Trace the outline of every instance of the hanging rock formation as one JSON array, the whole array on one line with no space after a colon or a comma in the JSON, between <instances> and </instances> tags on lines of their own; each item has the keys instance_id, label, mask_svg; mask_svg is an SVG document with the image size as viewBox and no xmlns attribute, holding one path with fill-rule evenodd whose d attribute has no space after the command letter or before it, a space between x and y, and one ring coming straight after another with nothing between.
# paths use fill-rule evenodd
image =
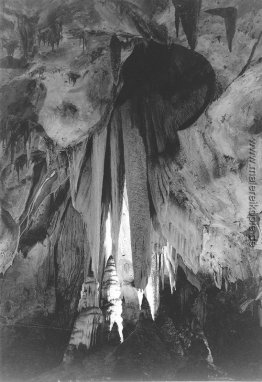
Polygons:
<instances>
[{"instance_id":1,"label":"hanging rock formation","mask_svg":"<svg viewBox=\"0 0 262 382\"><path fill-rule=\"evenodd\" d=\"M136 125L132 125L132 105L126 104L121 107L121 112L123 132L125 163L127 182L127 191L129 203L129 209L132 251L134 271L134 279L136 288L143 290L146 286L151 266L151 250L150 246L151 242L150 237L150 211L147 184L146 153L142 138Z\"/></svg>"},{"instance_id":2,"label":"hanging rock formation","mask_svg":"<svg viewBox=\"0 0 262 382\"><path fill-rule=\"evenodd\" d=\"M184 1L178 0L172 0L176 10L176 32L178 38L180 19L189 44L191 49L195 49L197 41L198 27L199 18L202 2L202 0L188 0Z\"/></svg>"},{"instance_id":3,"label":"hanging rock formation","mask_svg":"<svg viewBox=\"0 0 262 382\"><path fill-rule=\"evenodd\" d=\"M115 111L113 115L111 123L110 138L110 154L111 182L111 225L112 247L112 255L117 265L118 261L118 257L119 235L121 220L124 186L124 173L125 169L124 164L123 139L123 133L121 127L121 116L119 112Z\"/></svg>"},{"instance_id":4,"label":"hanging rock formation","mask_svg":"<svg viewBox=\"0 0 262 382\"><path fill-rule=\"evenodd\" d=\"M226 35L227 37L228 47L231 53L232 49L232 45L234 36L236 31L237 13L237 9L233 7L229 7L225 8L221 8L211 9L204 11L212 15L219 16L223 17L225 21Z\"/></svg>"}]
</instances>

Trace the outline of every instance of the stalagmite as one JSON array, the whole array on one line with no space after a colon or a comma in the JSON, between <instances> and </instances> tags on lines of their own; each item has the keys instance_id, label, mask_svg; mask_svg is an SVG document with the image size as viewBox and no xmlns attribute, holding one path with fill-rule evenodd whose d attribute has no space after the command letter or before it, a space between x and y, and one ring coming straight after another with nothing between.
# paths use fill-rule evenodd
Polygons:
<instances>
[{"instance_id":1,"label":"stalagmite","mask_svg":"<svg viewBox=\"0 0 262 382\"><path fill-rule=\"evenodd\" d=\"M67 354L75 348L78 348L80 344L84 345L88 349L96 344L96 338L98 326L102 324L103 320L101 309L99 307L99 285L97 281L92 277L88 277L82 286L81 296L78 307L79 314L75 322L74 326L69 343L69 345L66 353L64 359L66 362Z\"/></svg>"},{"instance_id":2,"label":"stalagmite","mask_svg":"<svg viewBox=\"0 0 262 382\"><path fill-rule=\"evenodd\" d=\"M105 313L105 318L106 332L108 336L111 331L113 327L114 323L116 323L121 342L123 341L123 327L122 310L121 289L118 277L116 271L115 263L113 258L114 257L110 256L107 262L106 267L104 273L102 287L102 309Z\"/></svg>"},{"instance_id":3,"label":"stalagmite","mask_svg":"<svg viewBox=\"0 0 262 382\"><path fill-rule=\"evenodd\" d=\"M139 127L136 125L134 113L130 102L126 102L121 108L124 148L124 153L127 189L129 208L131 236L131 241L133 262L135 287L142 290L146 287L151 265L151 243L150 239L151 227L149 200L147 181L147 170L146 155L144 143L139 131Z\"/></svg>"},{"instance_id":4,"label":"stalagmite","mask_svg":"<svg viewBox=\"0 0 262 382\"><path fill-rule=\"evenodd\" d=\"M119 111L116 109L112 118L110 136L110 145L111 177L111 221L112 249L112 254L115 260L116 265L117 264L118 254L118 249L119 233L121 220L122 206L123 202L124 180L124 163L123 140L121 126L121 117Z\"/></svg>"}]
</instances>

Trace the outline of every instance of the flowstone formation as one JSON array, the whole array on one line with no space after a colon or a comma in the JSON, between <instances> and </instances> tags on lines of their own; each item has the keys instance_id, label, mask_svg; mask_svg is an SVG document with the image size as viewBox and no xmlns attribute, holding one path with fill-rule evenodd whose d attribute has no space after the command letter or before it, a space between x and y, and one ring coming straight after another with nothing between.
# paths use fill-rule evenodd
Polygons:
<instances>
[{"instance_id":1,"label":"flowstone formation","mask_svg":"<svg viewBox=\"0 0 262 382\"><path fill-rule=\"evenodd\" d=\"M189 0L157 1L142 0L37 1L14 0L1 3L1 52L0 205L1 336L4 379L19 375L25 361L13 362L31 341L41 349L50 349L48 361L37 369L26 369L23 379L29 378L62 362L64 366L53 373L54 379L67 378L67 367L83 356L97 367L78 370L85 378L125 378L125 372L138 379L144 378L175 379L191 378L196 374L200 379L236 377L260 378L262 374L257 355L262 322L261 298L262 254L261 215L262 211L262 116L261 112L262 96L262 7L259 1L233 0ZM52 329L62 338L60 342L49 347ZM247 347L250 352L243 363L241 350ZM240 333L253 341L239 343ZM223 356L236 352L231 363ZM219 364L228 374L217 369Z\"/></svg>"}]
</instances>

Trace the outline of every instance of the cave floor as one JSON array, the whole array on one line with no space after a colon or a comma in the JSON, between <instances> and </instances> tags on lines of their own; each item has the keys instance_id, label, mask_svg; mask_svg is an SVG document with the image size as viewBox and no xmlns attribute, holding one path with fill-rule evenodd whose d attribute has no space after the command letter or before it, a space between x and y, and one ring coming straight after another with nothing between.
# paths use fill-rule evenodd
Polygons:
<instances>
[{"instance_id":1,"label":"cave floor","mask_svg":"<svg viewBox=\"0 0 262 382\"><path fill-rule=\"evenodd\" d=\"M13 343L9 344L8 351L2 352L1 371L0 381L5 382L32 381L41 382L68 381L137 380L261 380L262 374L262 329L252 328L246 331L241 338L226 344L222 351L216 355L215 360L220 369L212 369L202 362L176 357L158 335L154 325L147 325L135 330L124 342L121 346L111 345L101 346L86 354L80 352L79 358L68 364L61 363L68 335L62 332L56 333L52 330L45 330L24 328L8 330L16 330L16 339Z\"/></svg>"}]
</instances>

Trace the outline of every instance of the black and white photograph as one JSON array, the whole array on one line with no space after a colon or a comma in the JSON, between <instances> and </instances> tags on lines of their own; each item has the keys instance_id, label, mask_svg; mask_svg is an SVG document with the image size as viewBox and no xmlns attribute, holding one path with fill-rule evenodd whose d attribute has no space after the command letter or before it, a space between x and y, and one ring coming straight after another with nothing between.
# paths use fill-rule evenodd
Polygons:
<instances>
[{"instance_id":1,"label":"black and white photograph","mask_svg":"<svg viewBox=\"0 0 262 382\"><path fill-rule=\"evenodd\" d=\"M0 382L253 381L262 381L262 0L0 0Z\"/></svg>"}]
</instances>

